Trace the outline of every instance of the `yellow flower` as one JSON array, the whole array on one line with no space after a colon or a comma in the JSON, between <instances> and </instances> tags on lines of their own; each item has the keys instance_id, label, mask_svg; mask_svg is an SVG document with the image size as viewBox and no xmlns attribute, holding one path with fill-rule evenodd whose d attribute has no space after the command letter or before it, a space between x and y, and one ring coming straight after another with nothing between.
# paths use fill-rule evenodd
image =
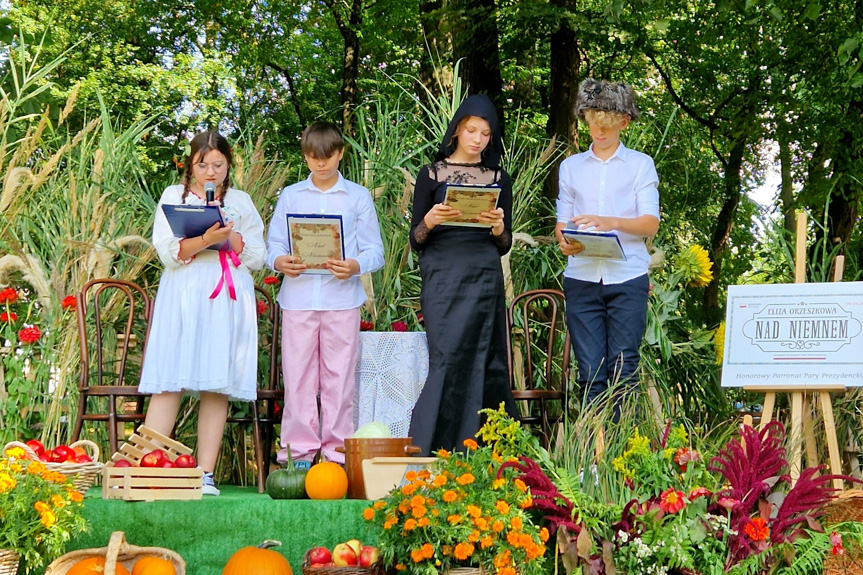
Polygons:
<instances>
[{"instance_id":1,"label":"yellow flower","mask_svg":"<svg viewBox=\"0 0 863 575\"><path fill-rule=\"evenodd\" d=\"M682 275L683 280L691 287L699 288L707 286L713 280L712 265L709 255L706 250L699 245L695 244L690 246L678 256L676 264Z\"/></svg>"},{"instance_id":2,"label":"yellow flower","mask_svg":"<svg viewBox=\"0 0 863 575\"><path fill-rule=\"evenodd\" d=\"M9 474L5 472L0 472L0 493L4 493L14 488L17 484L14 478Z\"/></svg>"},{"instance_id":3,"label":"yellow flower","mask_svg":"<svg viewBox=\"0 0 863 575\"><path fill-rule=\"evenodd\" d=\"M713 340L716 358L716 364L721 365L723 361L725 336L725 323L724 321L719 324L713 335Z\"/></svg>"},{"instance_id":4,"label":"yellow flower","mask_svg":"<svg viewBox=\"0 0 863 575\"><path fill-rule=\"evenodd\" d=\"M27 468L27 473L35 475L40 474L46 471L46 467L40 462L34 461L29 464Z\"/></svg>"},{"instance_id":5,"label":"yellow flower","mask_svg":"<svg viewBox=\"0 0 863 575\"><path fill-rule=\"evenodd\" d=\"M51 495L51 503L57 508L61 508L65 507L66 503L60 495Z\"/></svg>"},{"instance_id":6,"label":"yellow flower","mask_svg":"<svg viewBox=\"0 0 863 575\"><path fill-rule=\"evenodd\" d=\"M56 521L56 517L50 510L42 512L40 521L46 528L50 528Z\"/></svg>"},{"instance_id":7,"label":"yellow flower","mask_svg":"<svg viewBox=\"0 0 863 575\"><path fill-rule=\"evenodd\" d=\"M492 488L495 490L499 489L505 485L506 480L503 478L499 478L493 481Z\"/></svg>"},{"instance_id":8,"label":"yellow flower","mask_svg":"<svg viewBox=\"0 0 863 575\"><path fill-rule=\"evenodd\" d=\"M26 453L24 449L20 447L11 447L4 452L7 457L18 459L26 459Z\"/></svg>"},{"instance_id":9,"label":"yellow flower","mask_svg":"<svg viewBox=\"0 0 863 575\"><path fill-rule=\"evenodd\" d=\"M478 449L478 445L476 441L472 439L468 438L463 441L463 444L466 448L470 450L474 450Z\"/></svg>"}]
</instances>

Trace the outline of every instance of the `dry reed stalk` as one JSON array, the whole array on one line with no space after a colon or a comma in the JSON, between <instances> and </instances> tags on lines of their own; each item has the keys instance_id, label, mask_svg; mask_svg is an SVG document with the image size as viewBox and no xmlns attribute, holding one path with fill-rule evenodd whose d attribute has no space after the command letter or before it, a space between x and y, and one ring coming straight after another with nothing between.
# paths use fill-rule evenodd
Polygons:
<instances>
[{"instance_id":1,"label":"dry reed stalk","mask_svg":"<svg viewBox=\"0 0 863 575\"><path fill-rule=\"evenodd\" d=\"M57 126L62 125L65 119L74 109L77 98L78 92L80 88L80 81L74 85L67 98L66 104L61 112L59 117Z\"/></svg>"},{"instance_id":2,"label":"dry reed stalk","mask_svg":"<svg viewBox=\"0 0 863 575\"><path fill-rule=\"evenodd\" d=\"M10 167L4 179L2 193L0 193L0 213L4 213L4 218L7 224L11 223L14 214L7 212L12 212L12 208L20 190L25 189L33 180L33 174L27 167Z\"/></svg>"},{"instance_id":3,"label":"dry reed stalk","mask_svg":"<svg viewBox=\"0 0 863 575\"><path fill-rule=\"evenodd\" d=\"M31 183L31 191L35 191L44 183L49 179L52 173L62 157L68 152L70 148L68 143L60 147L48 160L34 177Z\"/></svg>"},{"instance_id":4,"label":"dry reed stalk","mask_svg":"<svg viewBox=\"0 0 863 575\"><path fill-rule=\"evenodd\" d=\"M30 285L35 291L41 305L47 309L51 307L51 289L49 279L40 261L30 254L15 255L11 254L0 256L0 282L7 283L5 280L12 272L17 271L22 274L22 279Z\"/></svg>"}]
</instances>

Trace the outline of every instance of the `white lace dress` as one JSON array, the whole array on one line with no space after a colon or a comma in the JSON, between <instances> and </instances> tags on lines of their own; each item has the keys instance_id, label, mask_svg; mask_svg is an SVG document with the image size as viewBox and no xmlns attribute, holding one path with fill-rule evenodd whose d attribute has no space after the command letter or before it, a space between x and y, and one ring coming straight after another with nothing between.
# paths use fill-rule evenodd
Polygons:
<instances>
[{"instance_id":1,"label":"white lace dress","mask_svg":"<svg viewBox=\"0 0 863 575\"><path fill-rule=\"evenodd\" d=\"M256 398L258 352L256 302L253 279L249 271L261 268L265 260L266 248L263 236L263 223L249 195L239 190L229 189L224 199L224 211L243 238L244 247L236 265L227 257L226 262L236 290L236 301L230 297L227 282L223 282L220 292L211 300L211 296L224 274L218 251L204 250L187 263L177 260L181 240L174 237L161 208L162 204L181 205L183 188L178 185L166 188L156 210L153 232L153 244L165 268L160 280L139 388L148 393L187 391L192 393L207 391L227 394L231 399L252 400ZM203 205L205 201L190 192L185 200L187 205Z\"/></svg>"}]
</instances>

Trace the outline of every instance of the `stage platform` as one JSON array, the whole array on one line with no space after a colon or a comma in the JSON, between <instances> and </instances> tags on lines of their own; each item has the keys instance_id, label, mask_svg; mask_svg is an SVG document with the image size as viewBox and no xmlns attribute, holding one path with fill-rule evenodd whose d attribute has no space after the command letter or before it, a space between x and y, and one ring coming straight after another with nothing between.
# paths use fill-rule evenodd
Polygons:
<instances>
[{"instance_id":1,"label":"stage platform","mask_svg":"<svg viewBox=\"0 0 863 575\"><path fill-rule=\"evenodd\" d=\"M89 531L73 540L68 550L106 546L112 531L124 531L128 542L140 546L160 546L175 550L186 560L188 575L220 575L224 566L232 554L241 547L257 544L266 539L280 540L283 546L277 550L287 557L295 574L300 575L302 556L307 549L319 545L331 548L336 544L354 538L360 539L364 544L375 544L376 540L361 513L371 502L363 500L313 501L309 500L273 500L268 496L258 494L255 487L220 486L221 495L196 501L127 502L120 500L101 500L101 488L91 488L85 499L85 515L90 525Z\"/></svg>"}]
</instances>

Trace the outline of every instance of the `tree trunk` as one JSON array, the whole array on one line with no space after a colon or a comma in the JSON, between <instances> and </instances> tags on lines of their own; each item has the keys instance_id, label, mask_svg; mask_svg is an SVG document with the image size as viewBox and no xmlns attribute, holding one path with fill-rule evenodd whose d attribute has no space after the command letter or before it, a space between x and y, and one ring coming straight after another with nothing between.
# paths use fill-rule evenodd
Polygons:
<instances>
[{"instance_id":1,"label":"tree trunk","mask_svg":"<svg viewBox=\"0 0 863 575\"><path fill-rule=\"evenodd\" d=\"M863 100L852 100L849 105L846 122L840 136L833 160L833 178L835 185L831 192L828 210L828 237L835 243L847 244L853 232L858 213L858 207L863 196L863 186L860 182L860 174L863 167L863 153L861 149L862 141L854 135L858 131L857 127L863 119Z\"/></svg>"},{"instance_id":2,"label":"tree trunk","mask_svg":"<svg viewBox=\"0 0 863 575\"><path fill-rule=\"evenodd\" d=\"M791 166L792 160L789 141L789 136L786 130L781 127L777 135L779 151L781 179L780 192L780 206L783 218L783 226L787 234L794 234L796 227L795 204L794 200L793 183L791 173Z\"/></svg>"},{"instance_id":3,"label":"tree trunk","mask_svg":"<svg viewBox=\"0 0 863 575\"><path fill-rule=\"evenodd\" d=\"M547 130L549 137L553 137L571 147L578 147L578 119L575 114L575 104L577 95L580 58L576 31L569 26L569 20L561 18L559 28L550 35L550 109ZM559 160L550 170L544 185L544 196L553 201L557 199ZM576 11L577 0L552 0L552 4L561 10Z\"/></svg>"},{"instance_id":4,"label":"tree trunk","mask_svg":"<svg viewBox=\"0 0 863 575\"><path fill-rule=\"evenodd\" d=\"M348 2L341 2L337 4L335 0L325 0L335 20L344 42L343 61L343 73L341 95L342 111L342 129L345 134L353 134L352 113L356 105L358 96L357 81L360 49L359 34L362 25L363 15L363 0L349 0L350 11L345 18L340 9L341 4L348 4Z\"/></svg>"},{"instance_id":5,"label":"tree trunk","mask_svg":"<svg viewBox=\"0 0 863 575\"><path fill-rule=\"evenodd\" d=\"M468 94L487 94L495 105L501 130L504 128L504 102L502 94L502 77L500 69L499 48L499 38L495 0L459 0L453 3L458 32L453 35L453 53L455 61L462 60L459 70Z\"/></svg>"},{"instance_id":6,"label":"tree trunk","mask_svg":"<svg viewBox=\"0 0 863 575\"><path fill-rule=\"evenodd\" d=\"M728 240L734 224L736 212L740 202L741 190L741 173L746 142L738 140L732 146L723 180L724 190L724 199L711 240L711 249L713 257L713 279L705 289L705 307L713 313L718 313L720 309L719 300L719 290L722 260L728 245Z\"/></svg>"}]
</instances>

